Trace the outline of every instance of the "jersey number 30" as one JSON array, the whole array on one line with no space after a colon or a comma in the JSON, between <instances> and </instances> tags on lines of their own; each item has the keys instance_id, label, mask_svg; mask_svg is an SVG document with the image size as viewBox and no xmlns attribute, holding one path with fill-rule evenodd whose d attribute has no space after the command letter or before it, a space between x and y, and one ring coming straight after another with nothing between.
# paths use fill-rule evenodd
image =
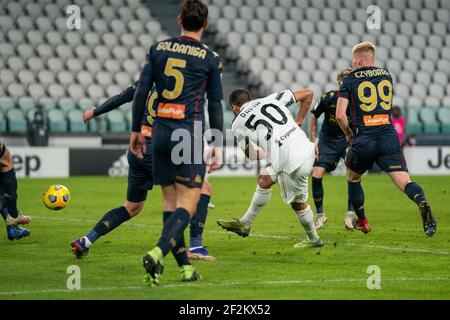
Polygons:
<instances>
[{"instance_id":1,"label":"jersey number 30","mask_svg":"<svg viewBox=\"0 0 450 320\"><path fill-rule=\"evenodd\" d=\"M273 123L279 125L283 125L287 123L288 119L287 115L276 105L272 104L267 104L261 107L261 113ZM266 140L269 140L272 136L273 127L271 123L264 119L259 119L252 123L256 115L252 114L248 119L244 125L251 130L255 131L258 125L262 125L267 128L268 132L266 136ZM269 108L273 109L281 116L281 120L276 118L268 111Z\"/></svg>"}]
</instances>

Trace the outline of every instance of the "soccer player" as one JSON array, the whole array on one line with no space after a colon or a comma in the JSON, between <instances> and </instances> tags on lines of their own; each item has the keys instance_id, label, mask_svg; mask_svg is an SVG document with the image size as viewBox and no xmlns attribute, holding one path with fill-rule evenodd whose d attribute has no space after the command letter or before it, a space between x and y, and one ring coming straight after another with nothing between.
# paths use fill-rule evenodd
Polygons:
<instances>
[{"instance_id":1,"label":"soccer player","mask_svg":"<svg viewBox=\"0 0 450 320\"><path fill-rule=\"evenodd\" d=\"M153 165L154 183L162 186L164 215L165 222L158 244L143 256L143 265L146 271L145 282L158 284L163 271L164 258L172 249L177 252L176 259L180 267L181 281L195 281L201 278L189 261L186 252L183 232L195 212L200 196L206 168L203 157L203 141L205 93L207 93L210 128L223 132L223 113L221 103L223 97L221 81L221 64L219 56L200 42L204 31L208 24L208 7L198 0L181 2L181 12L177 19L182 31L180 36L156 43L150 48L133 101L133 122L130 140L130 149L137 157L141 157L146 147L139 129L139 121L144 111L146 97L151 86L155 83L158 94L158 103L153 132ZM212 155L217 156L220 148L214 148ZM222 144L222 139L215 139L216 146Z\"/></svg>"},{"instance_id":2,"label":"soccer player","mask_svg":"<svg viewBox=\"0 0 450 320\"><path fill-rule=\"evenodd\" d=\"M376 67L376 47L370 42L362 42L352 48L352 63L353 71L344 79L340 89L340 96L337 103L336 119L345 134L350 146L345 159L348 175L348 190L353 207L358 218L354 222L355 228L365 233L371 232L371 228L365 215L364 204L364 194L361 184L361 176L376 162L381 169L388 173L395 185L417 204L422 218L424 230L427 236L433 236L436 231L436 222L421 186L417 183L411 182L400 144L394 127L391 123L392 99L393 86L391 75L387 69ZM346 111L350 101L353 117L354 133L349 126Z\"/></svg>"},{"instance_id":3,"label":"soccer player","mask_svg":"<svg viewBox=\"0 0 450 320\"><path fill-rule=\"evenodd\" d=\"M73 252L77 258L81 258L87 255L93 243L103 236L110 232L123 223L139 214L142 210L147 196L147 192L153 188L152 176L151 133L154 120L155 111L157 100L157 93L154 87L149 95L147 102L147 107L141 123L141 131L146 138L147 142L147 152L144 156L143 160L138 159L132 154L128 153L128 159L129 167L127 199L122 207L116 208L107 212L87 235L79 239L72 242ZM191 258L201 260L214 260L215 258L210 256L202 244L202 238L203 228L206 220L208 203L211 196L212 190L208 182L205 180L201 198L200 199L195 217L191 222ZM103 114L120 107L124 104L133 100L134 95L137 83L127 88L121 93L112 97L96 108L87 109L82 118L86 123L92 119Z\"/></svg>"},{"instance_id":4,"label":"soccer player","mask_svg":"<svg viewBox=\"0 0 450 320\"><path fill-rule=\"evenodd\" d=\"M16 175L11 154L4 143L0 140L0 187L1 201L0 206L1 214L5 222L7 230L7 236L9 240L17 240L30 235L30 231L29 230L19 226L19 224L27 224L31 222L31 217L21 214L17 207L17 200L18 196L17 191L18 186L17 183Z\"/></svg>"},{"instance_id":5,"label":"soccer player","mask_svg":"<svg viewBox=\"0 0 450 320\"><path fill-rule=\"evenodd\" d=\"M320 131L318 144L316 144L316 155L318 155L313 168L312 179L312 191L317 214L315 223L316 229L321 229L327 221L323 208L324 189L322 183L323 178L326 172L335 171L340 159L345 157L346 149L348 146L345 137L336 120L336 105L339 94L339 90L333 90L323 94L319 102L311 112L310 127L310 138L313 143L316 143L317 137L317 120L324 113L324 120ZM354 215L353 208L349 199L348 200L347 213L344 218L344 226L350 230L354 228L352 223ZM350 67L340 72L337 77L337 81L340 86L343 79L351 72Z\"/></svg>"},{"instance_id":6,"label":"soccer player","mask_svg":"<svg viewBox=\"0 0 450 320\"><path fill-rule=\"evenodd\" d=\"M323 243L318 235L313 221L314 215L307 201L308 195L308 178L312 170L315 158L315 145L309 141L304 131L300 128L312 102L313 94L311 90L299 90L294 92L287 90L260 99L252 100L249 91L239 89L232 92L229 99L229 103L236 117L232 125L232 130L238 141L240 147L249 159L260 159L267 158L271 165L259 176L257 186L249 208L241 219L232 221L217 220L217 223L226 230L234 232L244 237L249 235L251 225L262 208L269 201L271 194L271 187L278 181L280 185L281 195L286 204L290 204L295 213L307 236L302 242L295 244L294 248L321 247ZM297 102L301 102L300 110L295 121L287 106Z\"/></svg>"}]
</instances>

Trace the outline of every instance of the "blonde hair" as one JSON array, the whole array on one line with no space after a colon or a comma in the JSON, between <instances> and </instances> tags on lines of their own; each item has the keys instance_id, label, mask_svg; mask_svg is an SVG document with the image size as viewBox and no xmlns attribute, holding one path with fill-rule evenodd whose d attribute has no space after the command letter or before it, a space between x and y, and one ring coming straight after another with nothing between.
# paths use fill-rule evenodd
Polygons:
<instances>
[{"instance_id":1,"label":"blonde hair","mask_svg":"<svg viewBox=\"0 0 450 320\"><path fill-rule=\"evenodd\" d=\"M352 51L352 55L363 53L369 53L369 52L373 53L374 58L376 54L376 48L374 44L372 42L368 41L364 41L364 42L359 43L353 47Z\"/></svg>"},{"instance_id":2,"label":"blonde hair","mask_svg":"<svg viewBox=\"0 0 450 320\"><path fill-rule=\"evenodd\" d=\"M338 84L341 84L342 82L345 78L346 77L352 72L352 68L349 67L341 71L337 74L337 80Z\"/></svg>"}]
</instances>

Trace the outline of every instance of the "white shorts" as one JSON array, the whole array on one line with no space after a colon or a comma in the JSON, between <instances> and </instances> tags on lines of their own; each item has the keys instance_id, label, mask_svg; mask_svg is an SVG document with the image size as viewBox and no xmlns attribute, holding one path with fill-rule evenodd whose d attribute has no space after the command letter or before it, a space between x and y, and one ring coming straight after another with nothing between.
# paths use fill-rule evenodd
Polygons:
<instances>
[{"instance_id":1,"label":"white shorts","mask_svg":"<svg viewBox=\"0 0 450 320\"><path fill-rule=\"evenodd\" d=\"M275 174L270 166L265 169L267 174L269 174L274 182L278 181L280 188L280 192L282 197L286 204L289 204L294 202L299 203L306 203L308 199L308 180L313 168L315 158L314 151L303 164L295 170L289 174L285 172L281 171Z\"/></svg>"}]
</instances>

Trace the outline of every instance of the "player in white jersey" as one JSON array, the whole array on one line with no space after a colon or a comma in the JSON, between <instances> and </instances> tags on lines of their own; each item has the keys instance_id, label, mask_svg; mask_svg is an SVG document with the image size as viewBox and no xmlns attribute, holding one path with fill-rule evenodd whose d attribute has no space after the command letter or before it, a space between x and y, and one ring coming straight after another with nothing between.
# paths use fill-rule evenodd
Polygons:
<instances>
[{"instance_id":1,"label":"player in white jersey","mask_svg":"<svg viewBox=\"0 0 450 320\"><path fill-rule=\"evenodd\" d=\"M248 236L252 223L262 208L270 199L272 185L279 182L281 195L285 202L291 205L307 235L306 239L294 246L295 248L318 247L324 246L316 231L313 220L313 213L307 201L308 197L308 177L311 173L315 158L315 145L309 141L305 133L300 127L311 105L313 94L311 90L299 90L294 92L287 90L260 99L252 100L249 91L238 89L231 93L229 100L230 105L236 115L232 125L232 132L236 136L239 145L249 159L255 160L266 159L270 162L270 166L263 170L259 175L256 189L249 208L242 218L231 221L220 220L216 222L223 228L244 237ZM300 110L295 120L288 108L294 103L301 103Z\"/></svg>"}]
</instances>

